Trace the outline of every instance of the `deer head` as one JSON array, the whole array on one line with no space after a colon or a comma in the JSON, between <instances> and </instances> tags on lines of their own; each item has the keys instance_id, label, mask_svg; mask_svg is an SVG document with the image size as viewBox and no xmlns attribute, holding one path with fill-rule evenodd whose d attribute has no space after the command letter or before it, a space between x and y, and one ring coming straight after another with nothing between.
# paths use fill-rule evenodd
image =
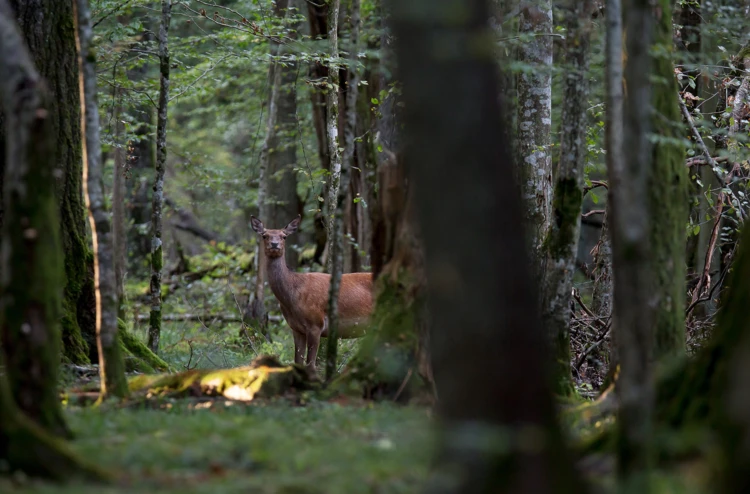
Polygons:
<instances>
[{"instance_id":1,"label":"deer head","mask_svg":"<svg viewBox=\"0 0 750 494\"><path fill-rule=\"evenodd\" d=\"M301 216L299 215L293 220L283 229L266 229L261 221L253 216L251 216L251 228L262 237L263 241L265 254L269 258L276 258L284 256L285 246L285 241L286 237L296 232L301 221Z\"/></svg>"}]
</instances>

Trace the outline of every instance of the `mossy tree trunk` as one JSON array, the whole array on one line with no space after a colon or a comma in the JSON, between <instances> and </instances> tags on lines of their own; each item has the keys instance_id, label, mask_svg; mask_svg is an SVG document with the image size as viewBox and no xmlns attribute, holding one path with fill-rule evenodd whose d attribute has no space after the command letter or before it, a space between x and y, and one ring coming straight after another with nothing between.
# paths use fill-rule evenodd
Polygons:
<instances>
[{"instance_id":1,"label":"mossy tree trunk","mask_svg":"<svg viewBox=\"0 0 750 494\"><path fill-rule=\"evenodd\" d=\"M50 99L43 89L43 79L34 66L21 38L8 5L3 1L0 5L0 71L3 75L0 87L4 112L6 136L3 205L5 216L2 228L0 298L0 332L11 396L4 399L6 404L15 402L25 414L43 428L58 436L71 436L65 423L57 390L57 380L60 350L60 317L63 255L60 241L59 218L55 197L55 166L53 142L54 135Z\"/></svg>"},{"instance_id":2,"label":"mossy tree trunk","mask_svg":"<svg viewBox=\"0 0 750 494\"><path fill-rule=\"evenodd\" d=\"M549 331L554 350L554 358L557 365L558 392L564 395L572 394L573 388L570 367L570 342L569 333L571 292L580 227L584 165L586 160L585 134L586 130L585 116L588 94L588 79L589 47L592 28L591 17L595 3L591 0L567 2L566 7L566 48L564 94L561 123L562 129L560 156L554 189L551 225L544 244L545 255L542 294L542 311L544 327Z\"/></svg>"},{"instance_id":3,"label":"mossy tree trunk","mask_svg":"<svg viewBox=\"0 0 750 494\"><path fill-rule=\"evenodd\" d=\"M96 336L101 382L101 396L105 397L109 394L122 397L128 393L120 342L117 336L118 327L117 300L115 281L114 256L111 224L106 209L102 178L102 159L96 75L96 59L91 47L93 32L91 25L91 14L88 0L76 0L74 4L77 24L77 40L79 55L79 91L83 112L81 124L85 137L83 141L83 184L92 235L95 298L96 304Z\"/></svg>"},{"instance_id":4,"label":"mossy tree trunk","mask_svg":"<svg viewBox=\"0 0 750 494\"><path fill-rule=\"evenodd\" d=\"M327 214L326 222L328 237L327 245L328 253L326 262L328 274L332 272L333 264L333 244L335 240L333 235L337 198L341 184L341 160L339 132L338 128L339 108L339 69L338 24L340 0L329 0L328 15L328 33L329 55L333 61L328 68L328 76L326 96L327 107L326 122L326 131L328 147L328 154L330 158L330 173L328 181Z\"/></svg>"},{"instance_id":5,"label":"mossy tree trunk","mask_svg":"<svg viewBox=\"0 0 750 494\"><path fill-rule=\"evenodd\" d=\"M454 43L450 56L434 48L434 40L450 35L460 40L489 39L487 0L441 0L410 2L390 1L397 47L398 67L402 78L406 120L405 159L410 168L418 210L419 226L424 238L429 291L432 351L442 431L433 482L427 492L547 492L586 492L575 471L555 417L550 368L545 351L545 338L540 322L524 236L521 193L517 187L508 139L497 97L497 77L492 43L480 51L475 43ZM533 433L537 447L530 451L523 438ZM523 387L515 379L519 364L525 368ZM444 200L447 191L459 202Z\"/></svg>"},{"instance_id":6,"label":"mossy tree trunk","mask_svg":"<svg viewBox=\"0 0 750 494\"><path fill-rule=\"evenodd\" d=\"M168 109L170 77L170 56L168 48L168 31L170 27L172 0L161 0L161 19L158 38L160 67L160 89L159 93L156 143L157 149L156 174L153 187L151 231L152 235L151 250L151 279L150 284L151 306L149 321L149 330L148 345L152 352L158 353L159 344L161 333L162 312L161 281L163 265L162 224L162 211L164 200L164 177L167 157L166 132Z\"/></svg>"},{"instance_id":7,"label":"mossy tree trunk","mask_svg":"<svg viewBox=\"0 0 750 494\"><path fill-rule=\"evenodd\" d=\"M655 335L654 356L657 360L665 356L685 354L685 330L686 226L688 219L688 178L685 164L685 147L679 143L682 137L682 120L677 97L677 88L672 57L673 49L672 13L670 0L660 0L658 9L654 9L656 20L653 42L660 48L653 60L653 72L656 78L652 88L653 128L660 137L653 146L648 187L649 211L652 218L649 228L652 268L654 275L654 285L650 292L655 305L654 320Z\"/></svg>"},{"instance_id":8,"label":"mossy tree trunk","mask_svg":"<svg viewBox=\"0 0 750 494\"><path fill-rule=\"evenodd\" d=\"M26 0L10 0L18 23L39 73L47 81L51 100L56 103L48 108L52 147L50 151L56 162L56 178L62 240L65 256L65 295L63 300L62 325L63 354L66 361L79 364L89 363L89 348L86 340L94 341L95 330L94 325L93 276L87 264L91 259L86 237L85 214L82 191L82 136L80 126L80 102L78 96L78 70L72 2L53 0L30 1Z\"/></svg>"}]
</instances>

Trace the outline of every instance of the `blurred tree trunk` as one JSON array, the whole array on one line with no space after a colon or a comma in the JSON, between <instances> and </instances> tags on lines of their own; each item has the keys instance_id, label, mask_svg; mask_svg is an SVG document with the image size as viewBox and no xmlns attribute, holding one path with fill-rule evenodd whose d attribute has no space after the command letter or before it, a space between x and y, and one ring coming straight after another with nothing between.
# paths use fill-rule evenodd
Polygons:
<instances>
[{"instance_id":1,"label":"blurred tree trunk","mask_svg":"<svg viewBox=\"0 0 750 494\"><path fill-rule=\"evenodd\" d=\"M436 0L417 2L391 2L399 70L403 82L406 118L405 160L409 163L416 195L420 230L424 237L428 278L433 358L442 432L434 479L427 492L517 493L587 492L575 472L556 419L545 351L545 337L537 318L537 306L524 238L521 195L515 183L513 162L498 103L496 67L492 46L478 51L472 43L454 42L450 57L434 49L434 39L466 40L489 36L487 0ZM514 378L519 365L526 369L522 388ZM442 197L447 189L461 202L461 208ZM534 448L529 447L527 434L534 434ZM461 179L455 179L459 162Z\"/></svg>"},{"instance_id":2,"label":"blurred tree trunk","mask_svg":"<svg viewBox=\"0 0 750 494\"><path fill-rule=\"evenodd\" d=\"M605 138L607 174L609 182L606 211L596 258L597 281L595 285L594 299L595 305L594 311L597 316L611 316L610 323L609 368L604 385L609 385L614 379L615 372L619 363L616 318L614 314L614 273L612 249L612 224L614 220L613 207L617 190L621 187L625 166L623 141L624 137L623 125L624 121L624 63L625 53L623 45L623 12L621 0L607 0L605 8L606 26L605 78L606 106Z\"/></svg>"},{"instance_id":3,"label":"blurred tree trunk","mask_svg":"<svg viewBox=\"0 0 750 494\"><path fill-rule=\"evenodd\" d=\"M539 0L522 4L520 15L519 36L532 35L533 39L519 46L518 61L532 66L519 74L517 84L518 97L516 143L517 154L515 161L520 168L518 172L526 205L524 209L528 230L533 270L541 275L544 256L542 246L550 226L553 191L551 144L553 20L552 8L550 0Z\"/></svg>"},{"instance_id":4,"label":"blurred tree trunk","mask_svg":"<svg viewBox=\"0 0 750 494\"><path fill-rule=\"evenodd\" d=\"M686 226L689 214L688 207L688 178L685 164L685 147L679 142L683 135L682 128L677 124L682 119L677 97L677 83L674 75L672 14L670 0L660 0L652 14L656 19L653 41L661 48L653 60L653 72L656 77L650 106L655 110L652 125L659 137L653 147L648 182L649 213L652 219L649 224L651 255L650 260L654 276L654 287L649 290L655 305L654 320L655 336L654 357L658 359L665 356L685 354L685 330Z\"/></svg>"},{"instance_id":5,"label":"blurred tree trunk","mask_svg":"<svg viewBox=\"0 0 750 494\"><path fill-rule=\"evenodd\" d=\"M91 25L91 15L88 0L76 0L73 7L76 15L80 83L79 92L83 112L81 123L84 135L83 146L83 186L92 234L94 273L94 285L96 301L96 333L101 383L100 388L102 398L111 395L122 397L127 395L128 390L122 354L118 337L117 299L115 283L114 255L110 221L106 208L102 177L103 173L96 74L96 59L91 47L93 32Z\"/></svg>"},{"instance_id":6,"label":"blurred tree trunk","mask_svg":"<svg viewBox=\"0 0 750 494\"><path fill-rule=\"evenodd\" d=\"M0 84L6 136L3 203L5 216L2 229L0 296L0 334L5 364L5 374L0 378L3 395L7 390L3 384L6 377L10 386L10 396L4 396L3 405L14 408L13 402L30 418L43 428L58 436L68 437L72 436L64 421L57 385L60 350L60 315L63 273L63 259L60 241L60 219L55 198L55 176L54 139L56 134L52 115L53 101L43 88L46 84L31 59L13 19L13 14L6 1L0 2ZM74 85L71 90L78 94Z\"/></svg>"},{"instance_id":7,"label":"blurred tree trunk","mask_svg":"<svg viewBox=\"0 0 750 494\"><path fill-rule=\"evenodd\" d=\"M615 171L615 181L610 184L614 273L614 326L617 331L618 354L621 367L616 388L619 400L618 427L618 474L623 485L632 488L641 487L645 489L645 477L651 465L651 440L653 401L654 397L651 368L654 337L654 308L651 302L655 279L651 264L649 192L648 181L655 154L648 138L652 122L652 87L650 79L654 65L649 52L654 36L654 10L648 0L632 0L626 4L625 15L627 62L625 69L625 85L627 92L624 108L624 166L620 174Z\"/></svg>"},{"instance_id":8,"label":"blurred tree trunk","mask_svg":"<svg viewBox=\"0 0 750 494\"><path fill-rule=\"evenodd\" d=\"M167 157L166 141L167 137L166 128L167 124L170 77L170 56L168 48L168 31L170 26L172 5L171 0L161 0L161 18L158 37L159 44L160 78L160 85L158 107L156 149L157 147L156 175L153 186L152 207L151 275L150 286L151 305L149 323L148 346L152 352L158 353L159 344L161 333L162 312L161 281L163 265L162 218L164 179Z\"/></svg>"},{"instance_id":9,"label":"blurred tree trunk","mask_svg":"<svg viewBox=\"0 0 750 494\"><path fill-rule=\"evenodd\" d=\"M55 174L60 212L60 221L65 257L65 293L62 309L62 335L64 359L72 363L83 364L89 363L89 346L95 342L93 274L89 268L91 258L86 236L85 215L82 192L82 169L80 115L80 102L78 96L78 76L72 3L53 0L10 0L11 5L34 62L51 93L50 99L56 103L48 108L53 147L50 151L55 158L57 173Z\"/></svg>"},{"instance_id":10,"label":"blurred tree trunk","mask_svg":"<svg viewBox=\"0 0 750 494\"><path fill-rule=\"evenodd\" d=\"M571 394L573 390L570 368L570 342L569 333L571 292L580 227L583 179L583 170L586 159L585 133L586 129L586 107L588 100L588 79L587 74L590 52L589 48L592 26L593 0L567 2L565 11L567 32L566 38L563 106L562 110L560 156L554 191L552 224L544 243L545 255L544 279L542 289L542 314L544 326L550 333L554 351L554 358L557 365L558 393Z\"/></svg>"},{"instance_id":11,"label":"blurred tree trunk","mask_svg":"<svg viewBox=\"0 0 750 494\"><path fill-rule=\"evenodd\" d=\"M297 165L297 92L298 63L286 61L282 64L272 64L268 71L281 71L280 87L276 105L275 125L271 132L266 178L267 182L267 217L261 217L268 224L279 226L285 225L302 212L303 206L297 192L297 181L294 169ZM275 3L274 10L276 16L282 19L287 18L287 8L296 6L296 0L280 0ZM298 252L288 244L285 253L287 265L294 270L298 263ZM288 44L280 44L272 43L272 50L282 57L289 56ZM291 23L285 22L292 31L287 35L293 38L299 26L298 22ZM273 74L269 74L270 80L274 80Z\"/></svg>"}]
</instances>

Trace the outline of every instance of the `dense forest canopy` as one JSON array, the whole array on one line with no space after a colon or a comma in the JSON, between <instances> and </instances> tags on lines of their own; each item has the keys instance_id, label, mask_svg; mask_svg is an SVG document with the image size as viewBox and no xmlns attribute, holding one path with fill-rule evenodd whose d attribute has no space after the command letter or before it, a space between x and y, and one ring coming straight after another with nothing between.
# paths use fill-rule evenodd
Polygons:
<instances>
[{"instance_id":1,"label":"dense forest canopy","mask_svg":"<svg viewBox=\"0 0 750 494\"><path fill-rule=\"evenodd\" d=\"M276 492L745 492L748 487L748 320L744 311L750 292L750 235L743 226L750 213L750 3L746 0L81 0L0 0L0 492L82 491L110 482L115 492L231 489Z\"/></svg>"}]
</instances>

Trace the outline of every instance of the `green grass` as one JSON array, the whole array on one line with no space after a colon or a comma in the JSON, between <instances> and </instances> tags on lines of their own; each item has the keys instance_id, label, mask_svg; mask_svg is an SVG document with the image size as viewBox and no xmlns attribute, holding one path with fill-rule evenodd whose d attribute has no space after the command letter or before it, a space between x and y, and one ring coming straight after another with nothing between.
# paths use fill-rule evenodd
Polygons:
<instances>
[{"instance_id":1,"label":"green grass","mask_svg":"<svg viewBox=\"0 0 750 494\"><path fill-rule=\"evenodd\" d=\"M283 403L248 406L214 403L210 409L195 409L184 403L176 403L168 410L145 409L123 410L72 409L67 411L67 420L78 436L71 446L83 456L116 473L121 480L113 486L74 485L62 486L26 481L17 484L0 478L0 493L133 493L138 492L191 493L409 493L418 491L425 477L433 448L430 421L425 409L397 407L387 404L360 407L314 402L304 407L293 407Z\"/></svg>"}]
</instances>

